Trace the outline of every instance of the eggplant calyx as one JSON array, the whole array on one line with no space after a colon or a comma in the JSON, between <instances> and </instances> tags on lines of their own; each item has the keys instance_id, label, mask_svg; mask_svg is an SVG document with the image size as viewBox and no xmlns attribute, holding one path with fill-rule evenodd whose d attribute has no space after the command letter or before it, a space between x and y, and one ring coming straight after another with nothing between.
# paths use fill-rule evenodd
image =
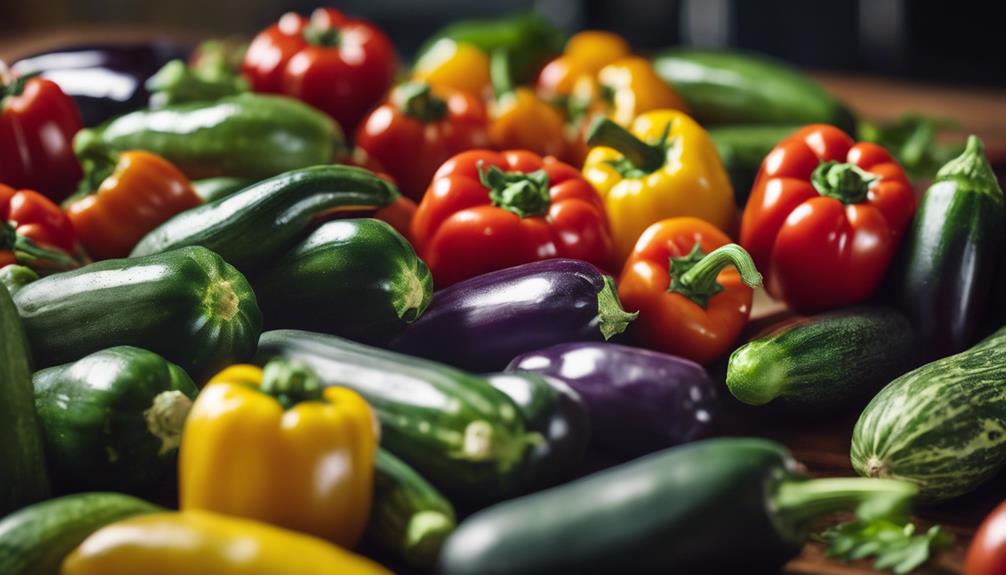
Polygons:
<instances>
[{"instance_id":1,"label":"eggplant calyx","mask_svg":"<svg viewBox=\"0 0 1006 575\"><path fill-rule=\"evenodd\" d=\"M619 299L614 279L610 276L604 275L605 284L597 296L599 328L604 339L607 340L625 331L630 323L638 316L639 312L629 312L624 309Z\"/></svg>"},{"instance_id":2,"label":"eggplant calyx","mask_svg":"<svg viewBox=\"0 0 1006 575\"><path fill-rule=\"evenodd\" d=\"M530 173L506 172L496 166L490 166L484 170L484 165L481 161L478 165L479 178L482 185L489 189L489 196L493 206L502 208L515 214L521 218L546 215L551 204L551 197L549 191L550 178L544 170L538 170Z\"/></svg>"},{"instance_id":3,"label":"eggplant calyx","mask_svg":"<svg viewBox=\"0 0 1006 575\"><path fill-rule=\"evenodd\" d=\"M290 409L301 402L314 401L320 401L323 396L323 392L320 380L312 369L304 364L284 359L276 359L271 361L264 367L260 391L275 398L285 409Z\"/></svg>"},{"instance_id":4,"label":"eggplant calyx","mask_svg":"<svg viewBox=\"0 0 1006 575\"><path fill-rule=\"evenodd\" d=\"M184 424L193 403L191 399L179 390L168 390L160 393L154 397L151 407L147 409L143 413L149 432L161 441L159 455L164 455L178 449L180 445Z\"/></svg>"},{"instance_id":5,"label":"eggplant calyx","mask_svg":"<svg viewBox=\"0 0 1006 575\"><path fill-rule=\"evenodd\" d=\"M743 283L751 287L761 287L762 278L749 254L737 244L728 244L720 247L708 254L704 253L699 242L696 242L688 256L670 258L668 272L671 278L668 292L681 294L703 308L707 308L709 300L725 289L717 281L718 275L725 267L734 266L739 272Z\"/></svg>"},{"instance_id":6,"label":"eggplant calyx","mask_svg":"<svg viewBox=\"0 0 1006 575\"><path fill-rule=\"evenodd\" d=\"M842 163L830 160L818 165L811 176L811 182L813 186L820 195L837 199L846 205L859 203L866 199L871 185L880 178L851 163Z\"/></svg>"},{"instance_id":7,"label":"eggplant calyx","mask_svg":"<svg viewBox=\"0 0 1006 575\"><path fill-rule=\"evenodd\" d=\"M964 152L943 166L937 173L937 179L942 180L958 178L966 181L971 184L968 188L997 197L1001 200L1003 195L993 171L984 153L984 146L982 140L975 135L971 135L968 139Z\"/></svg>"}]
</instances>

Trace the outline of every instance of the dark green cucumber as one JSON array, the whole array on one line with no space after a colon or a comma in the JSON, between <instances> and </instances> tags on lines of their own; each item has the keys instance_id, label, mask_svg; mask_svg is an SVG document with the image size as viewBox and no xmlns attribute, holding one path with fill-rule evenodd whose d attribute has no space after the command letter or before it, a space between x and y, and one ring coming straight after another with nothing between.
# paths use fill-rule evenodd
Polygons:
<instances>
[{"instance_id":1,"label":"dark green cucumber","mask_svg":"<svg viewBox=\"0 0 1006 575\"><path fill-rule=\"evenodd\" d=\"M335 210L376 208L388 205L398 197L398 192L392 184L364 169L339 165L325 165L296 170L259 182L232 195L181 213L150 232L133 248L132 257L158 253L185 246L201 245L217 252L229 263L247 274L273 261L305 235L316 220Z\"/></svg>"},{"instance_id":2,"label":"dark green cucumber","mask_svg":"<svg viewBox=\"0 0 1006 575\"><path fill-rule=\"evenodd\" d=\"M0 523L0 573L7 575L58 575L63 559L85 539L95 531L111 523L137 515L164 511L160 507L131 496L115 493L78 493L37 503L5 517Z\"/></svg>"},{"instance_id":3,"label":"dark green cucumber","mask_svg":"<svg viewBox=\"0 0 1006 575\"><path fill-rule=\"evenodd\" d=\"M518 407L528 430L538 433L543 439L532 444L525 456L521 483L525 492L534 491L557 483L570 477L581 463L590 439L589 414L585 403L573 389L558 379L527 371L517 371L509 373L495 373L484 376L490 384L510 397Z\"/></svg>"},{"instance_id":4,"label":"dark green cucumber","mask_svg":"<svg viewBox=\"0 0 1006 575\"><path fill-rule=\"evenodd\" d=\"M901 479L916 484L923 499L932 502L942 501L968 493L996 474L1006 461L1006 327L967 351L929 363L894 380L879 393L863 411L853 431L851 459L854 470L865 476Z\"/></svg>"},{"instance_id":5,"label":"dark green cucumber","mask_svg":"<svg viewBox=\"0 0 1006 575\"><path fill-rule=\"evenodd\" d=\"M382 427L381 444L450 495L483 501L498 499L519 489L524 455L529 445L541 439L539 435L527 430L518 408L510 398L494 388L483 378L441 364L367 346L333 336L298 330L277 330L264 333L260 339L256 363L263 364L276 356L299 361L312 367L325 385L345 386L359 392L377 413Z\"/></svg>"},{"instance_id":6,"label":"dark green cucumber","mask_svg":"<svg viewBox=\"0 0 1006 575\"><path fill-rule=\"evenodd\" d=\"M327 222L265 269L253 283L268 329L283 328L304 329L337 335L358 341L377 344L386 343L425 310L432 298L433 284L430 271L405 238L385 222L374 219L351 219Z\"/></svg>"},{"instance_id":7,"label":"dark green cucumber","mask_svg":"<svg viewBox=\"0 0 1006 575\"><path fill-rule=\"evenodd\" d=\"M183 367L195 381L202 382L227 365L251 359L261 327L261 314L250 285L241 274L212 251L201 247L189 247L150 256L100 261L69 272L52 275L24 286L14 297L39 368L74 361L96 351L119 345L131 345L150 350Z\"/></svg>"},{"instance_id":8,"label":"dark green cucumber","mask_svg":"<svg viewBox=\"0 0 1006 575\"><path fill-rule=\"evenodd\" d=\"M465 519L450 537L440 554L439 575L548 575L562 573L777 573L784 562L798 553L813 523L825 514L883 502L889 505L878 516L893 516L907 504L914 492L911 485L893 481L857 478L832 478L808 480L797 470L798 465L781 445L766 440L749 438L709 439L659 452L553 488L492 506Z\"/></svg>"},{"instance_id":9,"label":"dark green cucumber","mask_svg":"<svg viewBox=\"0 0 1006 575\"><path fill-rule=\"evenodd\" d=\"M456 521L453 506L438 490L404 462L384 449L379 449L375 462L375 483L374 500L365 537L383 550L403 560L411 566L428 572L433 571L441 548L446 538L455 529Z\"/></svg>"},{"instance_id":10,"label":"dark green cucumber","mask_svg":"<svg viewBox=\"0 0 1006 575\"><path fill-rule=\"evenodd\" d=\"M144 490L158 485L174 474L183 424L198 390L190 378L181 368L146 350L129 346L118 346L91 354L73 363L41 370L34 374L35 406L44 432L46 458L55 481L65 488L101 489L143 494Z\"/></svg>"},{"instance_id":11,"label":"dark green cucumber","mask_svg":"<svg viewBox=\"0 0 1006 575\"><path fill-rule=\"evenodd\" d=\"M34 409L31 379L31 355L27 339L16 308L6 287L0 285L0 469L0 516L47 497L49 493L49 484L45 465L42 430Z\"/></svg>"},{"instance_id":12,"label":"dark green cucumber","mask_svg":"<svg viewBox=\"0 0 1006 575\"><path fill-rule=\"evenodd\" d=\"M745 53L678 48L659 53L652 59L656 72L681 95L688 105L692 117L702 124L797 124L820 123L834 124L849 133L855 133L855 120L851 112L818 83L783 62L761 55Z\"/></svg>"},{"instance_id":13,"label":"dark green cucumber","mask_svg":"<svg viewBox=\"0 0 1006 575\"><path fill-rule=\"evenodd\" d=\"M258 179L270 177L287 171L330 162L344 145L343 135L337 124L325 114L298 100L287 97L246 93L205 102L193 102L137 111L116 118L96 128L86 130L77 136L81 142L95 141L117 151L136 149L148 150L170 161L191 179L225 176L244 177Z\"/></svg>"},{"instance_id":14,"label":"dark green cucumber","mask_svg":"<svg viewBox=\"0 0 1006 575\"><path fill-rule=\"evenodd\" d=\"M842 407L851 401L873 394L893 378L916 366L917 350L911 323L899 312L886 308L851 308L845 310L783 322L734 351L729 359L726 380L729 391L739 400L750 405L762 405L776 400L796 410L827 411Z\"/></svg>"},{"instance_id":15,"label":"dark green cucumber","mask_svg":"<svg viewBox=\"0 0 1006 575\"><path fill-rule=\"evenodd\" d=\"M911 226L903 240L898 262L892 275L891 290L898 307L910 318L917 331L923 359L930 361L964 350L979 337L981 325L991 312L989 297L999 262L1004 226L1003 194L984 155L982 143L976 136L970 136L964 153L941 168L934 182L926 192ZM1006 294L997 294L997 301Z\"/></svg>"},{"instance_id":16,"label":"dark green cucumber","mask_svg":"<svg viewBox=\"0 0 1006 575\"><path fill-rule=\"evenodd\" d=\"M193 181L192 185L197 195L202 199L204 203L209 203L231 195L256 182L254 179L222 176L222 177L209 178Z\"/></svg>"},{"instance_id":17,"label":"dark green cucumber","mask_svg":"<svg viewBox=\"0 0 1006 575\"><path fill-rule=\"evenodd\" d=\"M801 127L800 125L784 124L782 125L735 125L709 126L707 130L716 147L718 153L731 181L737 206L744 208L763 160L779 142Z\"/></svg>"},{"instance_id":18,"label":"dark green cucumber","mask_svg":"<svg viewBox=\"0 0 1006 575\"><path fill-rule=\"evenodd\" d=\"M0 284L4 285L8 290L11 296L15 295L20 288L40 278L36 272L29 267L15 264L10 264L0 269Z\"/></svg>"}]
</instances>

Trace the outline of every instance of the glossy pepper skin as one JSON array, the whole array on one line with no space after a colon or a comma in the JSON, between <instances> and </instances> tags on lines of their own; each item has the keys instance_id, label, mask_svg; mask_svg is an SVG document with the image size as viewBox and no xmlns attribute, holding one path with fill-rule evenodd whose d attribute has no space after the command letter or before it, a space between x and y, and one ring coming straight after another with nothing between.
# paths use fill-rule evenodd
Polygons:
<instances>
[{"instance_id":1,"label":"glossy pepper skin","mask_svg":"<svg viewBox=\"0 0 1006 575\"><path fill-rule=\"evenodd\" d=\"M344 130L352 132L371 107L377 104L391 86L397 65L394 47L384 32L369 22L349 18L334 8L319 8L307 19L295 13L284 14L279 21L259 34L248 47L242 69L256 92L281 93L300 99L324 111L337 121Z\"/></svg>"},{"instance_id":2,"label":"glossy pepper skin","mask_svg":"<svg viewBox=\"0 0 1006 575\"><path fill-rule=\"evenodd\" d=\"M487 147L489 143L486 110L481 100L470 94L456 91L448 92L442 97L434 93L428 83L406 83L395 88L386 103L371 112L360 125L356 135L356 145L379 162L398 185L403 194L416 201L420 200L436 170L453 155L467 150Z\"/></svg>"},{"instance_id":3,"label":"glossy pepper skin","mask_svg":"<svg viewBox=\"0 0 1006 575\"><path fill-rule=\"evenodd\" d=\"M367 559L313 537L250 520L194 510L140 515L110 524L91 534L63 561L60 575L178 575L270 575L332 573L359 575L390 575L389 571Z\"/></svg>"},{"instance_id":4,"label":"glossy pepper skin","mask_svg":"<svg viewBox=\"0 0 1006 575\"><path fill-rule=\"evenodd\" d=\"M964 575L1006 575L1006 501L999 505L985 518L975 534L967 553L964 568Z\"/></svg>"},{"instance_id":5,"label":"glossy pepper skin","mask_svg":"<svg viewBox=\"0 0 1006 575\"><path fill-rule=\"evenodd\" d=\"M652 224L640 237L622 272L619 283L619 296L627 310L640 312L634 328L640 341L648 347L705 364L721 356L729 350L746 325L750 314L754 287L761 286L761 277L747 253L711 224L695 218L672 218Z\"/></svg>"},{"instance_id":6,"label":"glossy pepper skin","mask_svg":"<svg viewBox=\"0 0 1006 575\"><path fill-rule=\"evenodd\" d=\"M904 171L885 149L876 144L853 141L847 134L832 126L818 124L805 127L779 143L763 162L742 218L740 241L767 279L767 288L771 294L800 312L816 312L859 303L872 295L882 280L899 242L916 210L916 200Z\"/></svg>"},{"instance_id":7,"label":"glossy pepper skin","mask_svg":"<svg viewBox=\"0 0 1006 575\"><path fill-rule=\"evenodd\" d=\"M438 170L413 219L412 236L418 251L431 270L437 285L443 287L480 274L534 261L559 257L585 260L603 269L609 269L612 247L600 197L575 169L551 157L544 158L522 149L499 152L475 150L456 155Z\"/></svg>"},{"instance_id":8,"label":"glossy pepper skin","mask_svg":"<svg viewBox=\"0 0 1006 575\"><path fill-rule=\"evenodd\" d=\"M258 520L323 538L345 547L353 547L362 536L370 509L376 444L375 416L368 405L356 392L339 386L322 389L316 375L309 368L280 359L261 368L250 365L234 365L217 374L197 397L187 420L180 450L180 476L181 509L210 511Z\"/></svg>"},{"instance_id":9,"label":"glossy pepper skin","mask_svg":"<svg viewBox=\"0 0 1006 575\"><path fill-rule=\"evenodd\" d=\"M506 52L498 51L493 53L491 60L491 73L494 97L490 103L490 115L489 134L492 147L498 150L523 149L542 155L554 156L564 159L569 155L570 147L563 117L556 108L543 100L529 87L514 85L510 70L510 58Z\"/></svg>"},{"instance_id":10,"label":"glossy pepper skin","mask_svg":"<svg viewBox=\"0 0 1006 575\"><path fill-rule=\"evenodd\" d=\"M90 256L95 260L126 257L138 241L149 232L176 214L203 203L184 174L168 161L147 151L134 150L113 154L99 145L80 151L86 177L82 183L81 192L71 198L65 207L68 216L80 241Z\"/></svg>"},{"instance_id":11,"label":"glossy pepper skin","mask_svg":"<svg viewBox=\"0 0 1006 575\"><path fill-rule=\"evenodd\" d=\"M48 273L76 268L83 263L75 256L79 250L72 223L57 205L41 194L32 190L17 190L0 183L0 269L12 263L29 267L38 273Z\"/></svg>"},{"instance_id":12,"label":"glossy pepper skin","mask_svg":"<svg viewBox=\"0 0 1006 575\"><path fill-rule=\"evenodd\" d=\"M18 188L31 188L58 202L70 195L81 176L81 168L73 152L72 142L74 136L83 126L79 110L74 102L52 81L38 77L27 77L10 78L3 68L0 72L0 182Z\"/></svg>"},{"instance_id":13,"label":"glossy pepper skin","mask_svg":"<svg viewBox=\"0 0 1006 575\"><path fill-rule=\"evenodd\" d=\"M449 38L442 38L432 45L416 62L412 71L412 79L428 83L436 90L453 90L462 91L481 98L491 89L490 62L489 56L476 46L465 42L458 42Z\"/></svg>"},{"instance_id":14,"label":"glossy pepper skin","mask_svg":"<svg viewBox=\"0 0 1006 575\"><path fill-rule=\"evenodd\" d=\"M598 119L589 130L588 143L592 147L583 167L583 175L603 197L616 247L616 254L619 264L626 259L643 231L653 223L667 218L686 216L697 217L728 233L735 228L737 216L731 185L708 134L685 113L674 110L656 110L639 115L628 130L607 119Z\"/></svg>"}]
</instances>

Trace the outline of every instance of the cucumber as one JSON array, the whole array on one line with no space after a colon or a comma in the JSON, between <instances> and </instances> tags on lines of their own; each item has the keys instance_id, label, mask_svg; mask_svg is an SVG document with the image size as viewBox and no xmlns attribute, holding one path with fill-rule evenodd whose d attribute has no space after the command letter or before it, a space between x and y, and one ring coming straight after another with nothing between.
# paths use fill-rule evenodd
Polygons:
<instances>
[{"instance_id":1,"label":"cucumber","mask_svg":"<svg viewBox=\"0 0 1006 575\"><path fill-rule=\"evenodd\" d=\"M384 449L379 449L375 461L375 480L374 501L365 537L386 552L400 558L411 566L424 571L433 571L441 548L446 538L455 529L455 512L449 501L433 486L404 462Z\"/></svg>"},{"instance_id":2,"label":"cucumber","mask_svg":"<svg viewBox=\"0 0 1006 575\"><path fill-rule=\"evenodd\" d=\"M212 202L231 195L247 187L256 182L254 179L222 176L222 177L209 178L193 181L192 186L197 195L206 203Z\"/></svg>"},{"instance_id":3,"label":"cucumber","mask_svg":"<svg viewBox=\"0 0 1006 575\"><path fill-rule=\"evenodd\" d=\"M30 354L28 343L16 308L6 287L0 285L0 390L0 489L0 515L11 512L48 496L49 486L44 457L42 431L34 409L32 392Z\"/></svg>"},{"instance_id":4,"label":"cucumber","mask_svg":"<svg viewBox=\"0 0 1006 575\"><path fill-rule=\"evenodd\" d=\"M386 343L420 315L430 303L433 291L433 281L429 270L408 242L387 223L374 219L352 219L327 222L271 265L255 281L255 290L268 328L295 328L329 333L358 341L377 344Z\"/></svg>"},{"instance_id":5,"label":"cucumber","mask_svg":"<svg viewBox=\"0 0 1006 575\"><path fill-rule=\"evenodd\" d=\"M527 430L518 408L511 399L487 383L485 379L444 365L367 346L333 336L298 330L277 330L264 333L260 339L256 363L263 365L271 359L281 357L303 362L314 369L324 385L346 386L360 393L377 413L382 427L381 445L402 459L451 496L480 501L499 499L519 489L525 451L528 446L542 439L538 434Z\"/></svg>"},{"instance_id":6,"label":"cucumber","mask_svg":"<svg viewBox=\"0 0 1006 575\"><path fill-rule=\"evenodd\" d=\"M701 124L798 124L821 123L834 124L849 133L855 133L855 118L851 112L817 82L783 62L758 54L678 48L658 53L653 59L653 65L658 75L673 86L686 102L693 118Z\"/></svg>"},{"instance_id":7,"label":"cucumber","mask_svg":"<svg viewBox=\"0 0 1006 575\"><path fill-rule=\"evenodd\" d=\"M98 492L73 494L37 503L5 517L0 523L0 573L7 575L58 575L63 558L93 532L109 524L132 516L163 511L157 506L137 498L117 493L104 493Z\"/></svg>"},{"instance_id":8,"label":"cucumber","mask_svg":"<svg viewBox=\"0 0 1006 575\"><path fill-rule=\"evenodd\" d=\"M892 381L865 408L854 428L851 451L852 466L863 476L899 479L917 484L921 498L930 502L939 502L968 493L996 474L1006 461L1006 327L966 351L929 363Z\"/></svg>"},{"instance_id":9,"label":"cucumber","mask_svg":"<svg viewBox=\"0 0 1006 575\"><path fill-rule=\"evenodd\" d=\"M151 256L100 261L72 271L49 276L24 286L14 297L39 368L74 361L96 351L119 345L131 345L152 351L185 369L195 381L202 382L227 365L251 359L261 327L261 314L250 286L243 276L214 252L201 247L189 247Z\"/></svg>"},{"instance_id":10,"label":"cucumber","mask_svg":"<svg viewBox=\"0 0 1006 575\"><path fill-rule=\"evenodd\" d=\"M141 494L174 475L183 423L198 390L190 378L181 368L146 350L129 346L118 346L90 354L77 362L41 370L34 374L35 406L44 432L46 457L55 481L65 488L84 488L110 490Z\"/></svg>"},{"instance_id":11,"label":"cucumber","mask_svg":"<svg viewBox=\"0 0 1006 575\"><path fill-rule=\"evenodd\" d=\"M339 165L322 165L292 171L264 180L231 195L181 213L150 232L134 247L131 256L151 255L186 246L200 245L217 252L229 263L247 274L273 261L305 235L317 219L339 209L374 209L391 204L399 195L396 188L385 180L364 169Z\"/></svg>"},{"instance_id":12,"label":"cucumber","mask_svg":"<svg viewBox=\"0 0 1006 575\"><path fill-rule=\"evenodd\" d=\"M874 393L893 378L916 366L917 349L911 323L899 312L886 308L851 308L845 310L784 322L770 328L768 332L735 350L729 358L726 380L728 389L739 400L750 405L761 405L776 401L796 410L824 411L839 408L858 398Z\"/></svg>"}]
</instances>

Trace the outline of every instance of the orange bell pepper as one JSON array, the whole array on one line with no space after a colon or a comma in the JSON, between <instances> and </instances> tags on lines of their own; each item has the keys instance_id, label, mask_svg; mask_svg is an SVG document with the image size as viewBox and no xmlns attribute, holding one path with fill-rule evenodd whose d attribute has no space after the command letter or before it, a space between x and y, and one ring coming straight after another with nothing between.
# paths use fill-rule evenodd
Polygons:
<instances>
[{"instance_id":1,"label":"orange bell pepper","mask_svg":"<svg viewBox=\"0 0 1006 575\"><path fill-rule=\"evenodd\" d=\"M532 89L525 87L515 87L510 76L508 57L505 52L497 51L492 54L491 71L495 99L490 106L489 138L493 147L498 150L520 149L530 151L543 156L553 156L566 160L568 150L565 123L562 115L556 108L539 98Z\"/></svg>"},{"instance_id":2,"label":"orange bell pepper","mask_svg":"<svg viewBox=\"0 0 1006 575\"><path fill-rule=\"evenodd\" d=\"M490 60L488 55L476 46L463 42L457 42L446 37L437 41L416 63L412 72L412 79L425 82L436 90L451 91L455 90L469 93L477 97L482 97L491 89Z\"/></svg>"},{"instance_id":3,"label":"orange bell pepper","mask_svg":"<svg viewBox=\"0 0 1006 575\"><path fill-rule=\"evenodd\" d=\"M196 193L190 182L182 172L164 158L143 150L126 151L114 154L96 142L78 138L77 144L78 154L84 167L85 177L81 185L82 191L68 200L65 209L79 240L89 255L95 260L127 257L136 243L150 231L175 215L201 204L202 200Z\"/></svg>"},{"instance_id":4,"label":"orange bell pepper","mask_svg":"<svg viewBox=\"0 0 1006 575\"><path fill-rule=\"evenodd\" d=\"M728 236L711 224L697 218L682 217L663 220L651 225L640 237L621 274L619 285L619 296L626 310L640 312L634 327L640 340L646 346L671 354L685 357L700 363L707 363L721 356L729 350L747 323L750 314L754 287L760 286L762 279L749 255L739 245L731 244Z\"/></svg>"}]
</instances>

